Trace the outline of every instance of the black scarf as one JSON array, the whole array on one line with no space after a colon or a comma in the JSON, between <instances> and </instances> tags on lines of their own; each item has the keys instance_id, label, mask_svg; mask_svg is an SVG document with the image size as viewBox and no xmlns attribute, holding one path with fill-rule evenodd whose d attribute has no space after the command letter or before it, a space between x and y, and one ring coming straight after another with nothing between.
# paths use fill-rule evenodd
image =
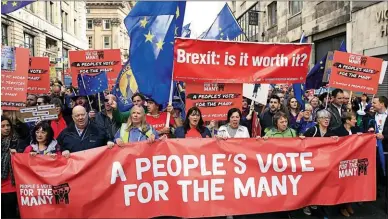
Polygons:
<instances>
[{"instance_id":1,"label":"black scarf","mask_svg":"<svg viewBox=\"0 0 388 219\"><path fill-rule=\"evenodd\" d=\"M10 174L12 186L13 185L15 185L15 182L11 164L11 158L10 149L16 149L18 140L17 135L13 134L9 135L11 136L6 137L1 140L1 160L2 164L1 169L1 179L7 179Z\"/></svg>"}]
</instances>

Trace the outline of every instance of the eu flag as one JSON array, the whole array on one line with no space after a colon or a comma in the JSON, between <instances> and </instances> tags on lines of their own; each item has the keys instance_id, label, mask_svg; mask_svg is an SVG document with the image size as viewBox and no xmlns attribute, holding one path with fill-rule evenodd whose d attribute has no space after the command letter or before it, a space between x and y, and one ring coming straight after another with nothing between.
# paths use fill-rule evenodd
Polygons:
<instances>
[{"instance_id":1,"label":"eu flag","mask_svg":"<svg viewBox=\"0 0 388 219\"><path fill-rule=\"evenodd\" d=\"M308 89L318 89L323 86L323 79L325 68L327 57L328 56L327 54L318 62L317 62L315 66L311 69L306 78L306 84L305 88ZM346 52L346 45L344 41L343 40L338 51L341 51Z\"/></svg>"},{"instance_id":2,"label":"eu flag","mask_svg":"<svg viewBox=\"0 0 388 219\"><path fill-rule=\"evenodd\" d=\"M173 55L174 39L175 36L181 36L183 21L185 10L186 2L153 2L139 1L126 17L124 21L130 37L130 65L135 79L137 83L139 92L161 104L168 102L172 78Z\"/></svg>"},{"instance_id":3,"label":"eu flag","mask_svg":"<svg viewBox=\"0 0 388 219\"><path fill-rule=\"evenodd\" d=\"M301 108L303 111L305 107L303 99L304 91L304 84L298 83L294 83L296 84L293 84L294 97L296 98L298 102L301 106ZM307 42L307 38L304 34L304 32L302 32L302 35L300 39L300 43L305 43Z\"/></svg>"},{"instance_id":4,"label":"eu flag","mask_svg":"<svg viewBox=\"0 0 388 219\"><path fill-rule=\"evenodd\" d=\"M79 87L79 95L84 96L95 94L101 92L102 92L108 89L108 83L107 76L106 72L102 72L95 75L83 75L79 74L77 78Z\"/></svg>"},{"instance_id":5,"label":"eu flag","mask_svg":"<svg viewBox=\"0 0 388 219\"><path fill-rule=\"evenodd\" d=\"M15 11L25 6L34 2L35 1L8 1L2 0L1 7L1 14L7 14Z\"/></svg>"},{"instance_id":6,"label":"eu flag","mask_svg":"<svg viewBox=\"0 0 388 219\"><path fill-rule=\"evenodd\" d=\"M182 27L182 37L189 38L190 38L191 33L190 24L192 23L189 23Z\"/></svg>"},{"instance_id":7,"label":"eu flag","mask_svg":"<svg viewBox=\"0 0 388 219\"><path fill-rule=\"evenodd\" d=\"M243 34L243 32L232 13L228 5L226 3L225 5L220 12L210 28L209 29L201 38L205 39L226 40L232 40L239 36L239 35Z\"/></svg>"},{"instance_id":8,"label":"eu flag","mask_svg":"<svg viewBox=\"0 0 388 219\"><path fill-rule=\"evenodd\" d=\"M115 86L112 91L113 95L117 96L117 103L119 111L123 111L121 112L128 111L133 105L131 99L132 95L138 92L138 86L132 70L130 65L130 61L128 58L128 60L123 67L120 72L117 79Z\"/></svg>"}]
</instances>

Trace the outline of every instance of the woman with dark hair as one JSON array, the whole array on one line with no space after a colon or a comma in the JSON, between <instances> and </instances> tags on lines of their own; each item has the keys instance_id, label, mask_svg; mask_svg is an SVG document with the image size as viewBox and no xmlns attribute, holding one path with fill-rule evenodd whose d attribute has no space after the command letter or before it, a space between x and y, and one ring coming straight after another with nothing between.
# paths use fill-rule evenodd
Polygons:
<instances>
[{"instance_id":1,"label":"woman with dark hair","mask_svg":"<svg viewBox=\"0 0 388 219\"><path fill-rule=\"evenodd\" d=\"M1 181L1 209L2 207L1 216L3 218L18 218L17 205L17 199L15 183L13 172L11 164L11 154L16 153L18 142L18 137L14 131L12 123L10 119L2 116L1 119Z\"/></svg>"},{"instance_id":2,"label":"woman with dark hair","mask_svg":"<svg viewBox=\"0 0 388 219\"><path fill-rule=\"evenodd\" d=\"M183 121L183 126L178 127L175 131L175 137L178 138L185 138L189 137L198 138L205 138L209 137L210 138L212 137L210 132L208 128L204 126L204 122L203 121L201 112L199 108L197 107L193 107L188 110L188 113L184 122Z\"/></svg>"},{"instance_id":3,"label":"woman with dark hair","mask_svg":"<svg viewBox=\"0 0 388 219\"><path fill-rule=\"evenodd\" d=\"M342 125L332 131L335 136L341 137L350 135L355 134L362 134L359 129L356 125L357 121L356 114L352 112L346 112L341 115L341 117ZM343 216L348 217L349 217L354 214L354 210L352 208L351 203L348 203L340 205L340 211Z\"/></svg>"},{"instance_id":4,"label":"woman with dark hair","mask_svg":"<svg viewBox=\"0 0 388 219\"><path fill-rule=\"evenodd\" d=\"M226 139L227 138L250 138L250 136L248 130L245 126L240 125L240 121L242 117L242 112L237 108L233 108L228 111L227 116L227 124L222 126L219 128L217 137L220 138Z\"/></svg>"},{"instance_id":5,"label":"woman with dark hair","mask_svg":"<svg viewBox=\"0 0 388 219\"><path fill-rule=\"evenodd\" d=\"M296 121L301 108L300 104L299 103L296 98L292 97L293 98L289 98L287 102L287 109L286 107L288 119L290 126L294 126L296 125Z\"/></svg>"},{"instance_id":6,"label":"woman with dark hair","mask_svg":"<svg viewBox=\"0 0 388 219\"><path fill-rule=\"evenodd\" d=\"M54 132L49 123L45 121L42 121L37 124L33 129L31 135L32 133L32 140L30 145L25 149L24 153L30 153L31 156L34 156L38 154L43 155L47 155L54 156L61 153L60 152L59 147L56 140L54 138Z\"/></svg>"}]
</instances>

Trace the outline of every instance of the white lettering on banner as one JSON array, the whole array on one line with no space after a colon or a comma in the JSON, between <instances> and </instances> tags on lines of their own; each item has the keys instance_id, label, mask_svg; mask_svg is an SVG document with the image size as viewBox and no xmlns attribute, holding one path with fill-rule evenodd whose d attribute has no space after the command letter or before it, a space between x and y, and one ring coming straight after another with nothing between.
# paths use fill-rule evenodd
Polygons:
<instances>
[{"instance_id":1,"label":"white lettering on banner","mask_svg":"<svg viewBox=\"0 0 388 219\"><path fill-rule=\"evenodd\" d=\"M20 202L22 206L32 206L49 205L54 204L53 201L54 195L52 190L51 185L43 184L20 184L19 186L20 198Z\"/></svg>"},{"instance_id":2,"label":"white lettering on banner","mask_svg":"<svg viewBox=\"0 0 388 219\"><path fill-rule=\"evenodd\" d=\"M217 54L213 51L208 51L208 52L204 54L200 53L189 53L182 49L177 49L177 62L180 63L200 64L207 65L219 65L219 62L217 61L220 57L221 56Z\"/></svg>"},{"instance_id":3,"label":"white lettering on banner","mask_svg":"<svg viewBox=\"0 0 388 219\"><path fill-rule=\"evenodd\" d=\"M234 198L249 197L258 198L263 197L284 196L292 192L294 196L298 195L298 184L302 178L301 172L313 172L314 168L310 160L313 156L312 152L302 152L300 153L290 153L260 154L256 154L257 165L247 166L247 155L243 154L232 154L190 155L156 155L149 158L142 157L135 159L136 177L137 183L132 182L129 184L124 185L124 202L125 206L131 206L132 199L135 199L137 203L143 204L155 201L169 201L168 194L171 187L171 183L180 188L182 201L187 202L193 201L196 202L204 201L225 200L223 192L223 186L225 179L220 177L227 175L226 162L232 162L234 166L233 170L235 174L242 175L247 171L247 168L256 168L258 171L258 176L245 179L235 177L233 182L234 194ZM115 160L112 164L110 184L116 184L118 176L122 182L128 181L121 163ZM165 179L170 176L174 177L178 177L175 182ZM271 171L277 173L284 173L279 175L267 175ZM29 194L28 188L24 193ZM194 176L196 178L185 178ZM156 179L152 181L146 181L151 179Z\"/></svg>"}]
</instances>

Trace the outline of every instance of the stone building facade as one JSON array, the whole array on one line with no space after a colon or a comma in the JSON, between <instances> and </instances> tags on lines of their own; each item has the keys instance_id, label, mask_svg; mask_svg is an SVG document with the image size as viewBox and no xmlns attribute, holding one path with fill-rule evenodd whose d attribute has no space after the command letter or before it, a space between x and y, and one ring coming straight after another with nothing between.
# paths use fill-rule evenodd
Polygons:
<instances>
[{"instance_id":1,"label":"stone building facade","mask_svg":"<svg viewBox=\"0 0 388 219\"><path fill-rule=\"evenodd\" d=\"M63 80L63 73L68 67L68 51L73 50L82 50L88 47L86 36L86 20L85 1L37 1L17 11L5 15L1 15L1 23L2 45L30 48L30 56L42 57L49 57L51 65L50 72L51 79L57 78Z\"/></svg>"},{"instance_id":2,"label":"stone building facade","mask_svg":"<svg viewBox=\"0 0 388 219\"><path fill-rule=\"evenodd\" d=\"M88 47L91 49L120 49L121 51L122 63L124 64L128 58L129 48L129 37L124 22L125 17L127 16L132 7L132 2L111 2L91 1L86 2L86 35L88 42Z\"/></svg>"},{"instance_id":3,"label":"stone building facade","mask_svg":"<svg viewBox=\"0 0 388 219\"><path fill-rule=\"evenodd\" d=\"M313 48L311 56L311 65L313 65L323 57L327 52L339 49L341 42L346 42L346 47L348 52L370 56L374 56L388 60L388 2L328 1L259 1L255 2L243 1L229 1L228 3L237 20L248 37L243 36L238 39L244 41L247 37L249 41L268 42L281 42L286 43L299 42L302 32L308 38L308 42L313 44ZM249 11L256 11L258 14L259 21L257 26L249 25L248 21ZM388 94L388 75L379 89L378 94Z\"/></svg>"}]
</instances>

